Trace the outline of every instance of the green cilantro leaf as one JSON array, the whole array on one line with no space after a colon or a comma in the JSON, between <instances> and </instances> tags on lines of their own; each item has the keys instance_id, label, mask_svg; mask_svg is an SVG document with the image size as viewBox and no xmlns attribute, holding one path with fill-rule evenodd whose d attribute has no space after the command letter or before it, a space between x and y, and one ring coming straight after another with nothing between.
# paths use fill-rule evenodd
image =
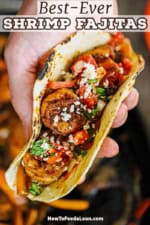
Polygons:
<instances>
[{"instance_id":1,"label":"green cilantro leaf","mask_svg":"<svg viewBox=\"0 0 150 225\"><path fill-rule=\"evenodd\" d=\"M95 130L94 129L90 127L87 131L88 131L89 137L88 141L86 142L88 143L93 140L93 136L95 132Z\"/></svg>"},{"instance_id":2,"label":"green cilantro leaf","mask_svg":"<svg viewBox=\"0 0 150 225\"><path fill-rule=\"evenodd\" d=\"M96 91L99 96L105 96L106 95L106 91L105 88L98 87L97 86Z\"/></svg>"},{"instance_id":3,"label":"green cilantro leaf","mask_svg":"<svg viewBox=\"0 0 150 225\"><path fill-rule=\"evenodd\" d=\"M32 146L30 150L31 155L39 157L46 157L46 155L47 149L44 149L42 146L42 144L46 143L47 144L48 144L49 149L51 146L49 143L48 139L40 139L36 141L32 144Z\"/></svg>"},{"instance_id":4,"label":"green cilantro leaf","mask_svg":"<svg viewBox=\"0 0 150 225\"><path fill-rule=\"evenodd\" d=\"M99 81L96 79L89 79L88 82L89 84L96 83Z\"/></svg>"},{"instance_id":5,"label":"green cilantro leaf","mask_svg":"<svg viewBox=\"0 0 150 225\"><path fill-rule=\"evenodd\" d=\"M91 121L92 117L96 116L96 115L98 112L99 111L97 107L90 112L92 113L86 112L88 111L84 111L84 115L86 116L89 121L90 119Z\"/></svg>"},{"instance_id":6,"label":"green cilantro leaf","mask_svg":"<svg viewBox=\"0 0 150 225\"><path fill-rule=\"evenodd\" d=\"M99 111L97 107L96 108L92 110L92 113L91 111L92 116L95 116L98 112Z\"/></svg>"},{"instance_id":7,"label":"green cilantro leaf","mask_svg":"<svg viewBox=\"0 0 150 225\"><path fill-rule=\"evenodd\" d=\"M29 191L32 195L37 196L41 194L42 190L39 184L38 183L32 182L31 185L30 189L29 190Z\"/></svg>"},{"instance_id":8,"label":"green cilantro leaf","mask_svg":"<svg viewBox=\"0 0 150 225\"><path fill-rule=\"evenodd\" d=\"M87 155L87 150L81 150L81 156L83 157Z\"/></svg>"},{"instance_id":9,"label":"green cilantro leaf","mask_svg":"<svg viewBox=\"0 0 150 225\"><path fill-rule=\"evenodd\" d=\"M88 118L86 119L91 120L92 116L90 112L89 114L87 111L84 111L83 114Z\"/></svg>"},{"instance_id":10,"label":"green cilantro leaf","mask_svg":"<svg viewBox=\"0 0 150 225\"><path fill-rule=\"evenodd\" d=\"M75 158L79 156L82 156L83 157L87 154L87 150L84 150L79 147L80 146L76 146L74 150L74 156Z\"/></svg>"}]
</instances>

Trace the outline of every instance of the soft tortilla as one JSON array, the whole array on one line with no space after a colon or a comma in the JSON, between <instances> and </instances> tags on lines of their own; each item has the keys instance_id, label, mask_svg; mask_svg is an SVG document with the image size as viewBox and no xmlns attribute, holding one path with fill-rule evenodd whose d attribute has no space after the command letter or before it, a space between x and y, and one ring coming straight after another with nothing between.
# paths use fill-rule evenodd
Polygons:
<instances>
[{"instance_id":1,"label":"soft tortilla","mask_svg":"<svg viewBox=\"0 0 150 225\"><path fill-rule=\"evenodd\" d=\"M33 130L32 135L29 141L20 153L12 163L8 169L6 173L6 179L11 189L16 190L16 174L18 166L22 158L32 143L38 136L40 132L41 127L40 114L40 104L45 91L45 89L49 79L57 80L59 77L62 71L65 71L70 63L70 59L72 59L78 55L83 53L93 48L104 44L108 42L111 37L109 33L93 32L87 33L78 33L74 34L62 43L56 46L52 51L49 57L47 62L35 83L33 94ZM128 39L126 39L127 46L126 53L134 65L128 79L122 85L109 103L105 109L103 114L101 120L100 130L96 134L94 142L92 146L88 151L87 155L79 161L79 165L75 168L76 161L74 160L71 161L68 172L70 171L71 175L66 179L62 177L55 182L44 188L43 192L38 196L34 196L30 194L27 197L32 200L47 202L53 201L62 197L71 192L74 187L80 182L81 177L85 175L91 166L96 156L99 151L105 137L107 136L110 129L113 121L121 103L126 97L129 93L135 82L137 75L141 72L144 67L144 61L142 57L134 52L131 47L130 43Z\"/></svg>"}]
</instances>

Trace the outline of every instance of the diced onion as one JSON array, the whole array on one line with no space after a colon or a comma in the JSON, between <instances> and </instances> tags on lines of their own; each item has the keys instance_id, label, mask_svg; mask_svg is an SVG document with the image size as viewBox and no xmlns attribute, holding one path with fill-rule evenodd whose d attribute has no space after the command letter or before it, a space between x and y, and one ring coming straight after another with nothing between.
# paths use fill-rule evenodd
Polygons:
<instances>
[{"instance_id":1,"label":"diced onion","mask_svg":"<svg viewBox=\"0 0 150 225\"><path fill-rule=\"evenodd\" d=\"M98 100L98 102L97 107L99 111L102 111L104 108L106 104L103 100Z\"/></svg>"}]
</instances>

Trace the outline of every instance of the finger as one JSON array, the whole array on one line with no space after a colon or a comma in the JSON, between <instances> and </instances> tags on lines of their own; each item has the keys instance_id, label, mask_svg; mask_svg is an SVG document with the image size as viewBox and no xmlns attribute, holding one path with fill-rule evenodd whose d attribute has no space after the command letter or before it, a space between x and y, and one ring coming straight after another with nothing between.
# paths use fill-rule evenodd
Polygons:
<instances>
[{"instance_id":1,"label":"finger","mask_svg":"<svg viewBox=\"0 0 150 225\"><path fill-rule=\"evenodd\" d=\"M118 154L119 150L119 147L117 143L112 139L108 137L106 137L100 150L98 154L98 157L102 158L103 157L112 157Z\"/></svg>"},{"instance_id":2,"label":"finger","mask_svg":"<svg viewBox=\"0 0 150 225\"><path fill-rule=\"evenodd\" d=\"M15 76L12 76L10 79L11 87L10 87L12 95L12 103L20 118L23 122L24 129L26 140L30 136L31 132L32 120L32 100L33 102L32 95L32 91L34 83L35 76L32 74L25 73L27 74L22 74L22 77L20 76L17 77L17 82L15 82Z\"/></svg>"},{"instance_id":3,"label":"finger","mask_svg":"<svg viewBox=\"0 0 150 225\"><path fill-rule=\"evenodd\" d=\"M129 111L130 110L133 109L137 104L139 99L139 95L138 91L134 88L133 88L127 97L123 102L127 107Z\"/></svg>"},{"instance_id":4,"label":"finger","mask_svg":"<svg viewBox=\"0 0 150 225\"><path fill-rule=\"evenodd\" d=\"M12 103L21 120L22 120L25 134L25 137L27 140L31 133L32 115L32 92L34 81L34 75L32 78L30 75L30 79L25 79L27 78L28 74L26 74L22 77L26 78L21 80L19 76L17 82L19 86L18 90L15 86L15 84L11 79L11 87L12 99ZM22 93L20 94L20 92L24 92ZM21 97L19 96L21 95Z\"/></svg>"},{"instance_id":5,"label":"finger","mask_svg":"<svg viewBox=\"0 0 150 225\"><path fill-rule=\"evenodd\" d=\"M12 103L17 113L22 121L25 128L26 136L31 132L32 110L32 91L35 78L35 74L31 72L28 71L27 66L28 64L30 68L30 63L24 57L24 61L19 60L17 55L18 54L14 52L14 54L10 54L10 53L5 55L9 77L9 83L11 94ZM23 62L26 60L26 63Z\"/></svg>"},{"instance_id":6,"label":"finger","mask_svg":"<svg viewBox=\"0 0 150 225\"><path fill-rule=\"evenodd\" d=\"M112 126L112 128L116 128L122 126L125 122L127 120L128 114L128 108L127 107L123 102L120 107L114 120Z\"/></svg>"}]
</instances>

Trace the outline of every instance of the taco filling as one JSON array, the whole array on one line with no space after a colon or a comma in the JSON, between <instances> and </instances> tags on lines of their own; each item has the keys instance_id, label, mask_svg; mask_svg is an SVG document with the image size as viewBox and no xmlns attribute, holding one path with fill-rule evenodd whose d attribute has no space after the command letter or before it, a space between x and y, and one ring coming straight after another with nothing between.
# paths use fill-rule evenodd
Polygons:
<instances>
[{"instance_id":1,"label":"taco filling","mask_svg":"<svg viewBox=\"0 0 150 225\"><path fill-rule=\"evenodd\" d=\"M25 190L21 190L22 194L30 192L33 195L38 195L42 192L42 188L56 181L61 177L67 178L70 174L68 174L68 168L72 160L76 160L76 167L81 160L84 160L84 156L88 153L88 150L92 145L96 132L99 128L102 114L109 101L110 101L124 81L129 77L132 66L131 59L127 57L126 49L129 44L121 33L112 34L111 40L106 44L91 50L73 59L69 67L67 72L62 72L60 80L49 80L45 93L41 103L41 114L42 128L39 136L33 143L22 159L19 169L23 170L26 179L25 186L26 184ZM19 182L17 182L17 191L19 188Z\"/></svg>"}]
</instances>

